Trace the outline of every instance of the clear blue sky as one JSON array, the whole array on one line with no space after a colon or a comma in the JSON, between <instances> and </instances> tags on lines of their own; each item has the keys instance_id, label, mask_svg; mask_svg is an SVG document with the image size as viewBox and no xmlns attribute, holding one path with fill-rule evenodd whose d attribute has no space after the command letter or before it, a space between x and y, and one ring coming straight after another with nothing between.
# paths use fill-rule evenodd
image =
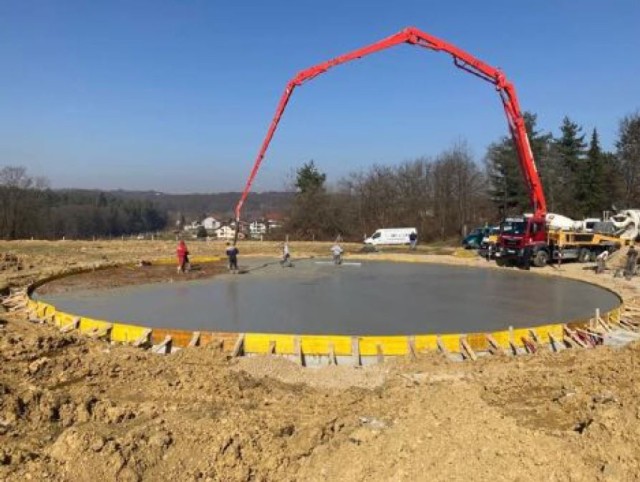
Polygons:
<instances>
[{"instance_id":1,"label":"clear blue sky","mask_svg":"<svg viewBox=\"0 0 640 482\"><path fill-rule=\"evenodd\" d=\"M597 126L606 148L612 148L619 118L640 108L640 0L458 1L454 2L366 0L280 1L58 1L0 0L0 165L25 165L32 174L48 176L54 187L156 189L171 192L201 192L241 190L284 85L297 71L381 38L412 25L451 42L504 71L516 85L523 109L538 113L541 128L555 131L566 114L589 130ZM480 163L487 145L507 132L500 102L491 86L452 67L450 57L406 45L339 67L296 90L255 185L255 190L281 189L292 169L312 157L333 182L347 173L377 163L394 163L440 152L459 139L466 139Z\"/></svg>"}]
</instances>

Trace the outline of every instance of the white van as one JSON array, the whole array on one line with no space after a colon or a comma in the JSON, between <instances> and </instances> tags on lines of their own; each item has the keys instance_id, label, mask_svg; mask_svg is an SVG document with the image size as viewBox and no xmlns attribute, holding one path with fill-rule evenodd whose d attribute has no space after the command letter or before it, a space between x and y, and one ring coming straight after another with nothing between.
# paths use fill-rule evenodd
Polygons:
<instances>
[{"instance_id":1,"label":"white van","mask_svg":"<svg viewBox=\"0 0 640 482\"><path fill-rule=\"evenodd\" d=\"M394 228L378 229L369 237L365 239L364 243L371 245L383 245L406 244L410 243L409 237L411 233L417 233L416 228L411 227L407 228Z\"/></svg>"}]
</instances>

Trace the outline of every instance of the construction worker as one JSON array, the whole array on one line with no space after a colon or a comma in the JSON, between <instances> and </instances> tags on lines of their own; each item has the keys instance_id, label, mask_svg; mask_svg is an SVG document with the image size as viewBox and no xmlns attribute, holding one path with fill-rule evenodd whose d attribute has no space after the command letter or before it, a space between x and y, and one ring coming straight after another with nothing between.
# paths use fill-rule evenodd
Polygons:
<instances>
[{"instance_id":1,"label":"construction worker","mask_svg":"<svg viewBox=\"0 0 640 482\"><path fill-rule=\"evenodd\" d=\"M226 254L228 258L229 271L235 274L238 272L238 264L237 255L240 253L237 247L229 242L227 242Z\"/></svg>"},{"instance_id":2,"label":"construction worker","mask_svg":"<svg viewBox=\"0 0 640 482\"><path fill-rule=\"evenodd\" d=\"M343 250L341 246L336 242L331 248L332 258L333 256L333 264L338 265L342 264L342 256Z\"/></svg>"},{"instance_id":3,"label":"construction worker","mask_svg":"<svg viewBox=\"0 0 640 482\"><path fill-rule=\"evenodd\" d=\"M416 250L418 236L417 233L418 232L412 231L409 236L410 244L410 249L412 250Z\"/></svg>"},{"instance_id":4,"label":"construction worker","mask_svg":"<svg viewBox=\"0 0 640 482\"><path fill-rule=\"evenodd\" d=\"M609 256L609 251L607 250L603 250L596 258L596 274L603 274L606 269L606 262Z\"/></svg>"},{"instance_id":5,"label":"construction worker","mask_svg":"<svg viewBox=\"0 0 640 482\"><path fill-rule=\"evenodd\" d=\"M630 280L636 273L636 269L638 257L638 252L633 244L632 244L629 249L627 253L627 258L626 265L624 271L624 275L627 280Z\"/></svg>"},{"instance_id":6,"label":"construction worker","mask_svg":"<svg viewBox=\"0 0 640 482\"><path fill-rule=\"evenodd\" d=\"M281 266L284 267L292 267L291 258L289 247L287 242L285 242L284 244L283 242L282 254L282 258L280 262Z\"/></svg>"},{"instance_id":7,"label":"construction worker","mask_svg":"<svg viewBox=\"0 0 640 482\"><path fill-rule=\"evenodd\" d=\"M180 240L178 246L176 250L177 259L178 261L178 265L177 269L178 273L184 273L189 267L189 262L188 255L189 253L184 240Z\"/></svg>"}]
</instances>

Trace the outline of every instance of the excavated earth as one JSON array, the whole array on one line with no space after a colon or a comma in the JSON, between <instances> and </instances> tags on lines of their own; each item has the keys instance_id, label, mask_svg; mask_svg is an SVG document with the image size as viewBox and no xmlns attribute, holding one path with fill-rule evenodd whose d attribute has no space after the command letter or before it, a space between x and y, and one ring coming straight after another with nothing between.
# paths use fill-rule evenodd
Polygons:
<instances>
[{"instance_id":1,"label":"excavated earth","mask_svg":"<svg viewBox=\"0 0 640 482\"><path fill-rule=\"evenodd\" d=\"M0 480L371 480L637 480L640 476L639 344L583 350L566 350L556 354L544 350L532 356L483 358L473 363L453 363L435 354L420 354L417 360L402 359L369 368L335 367L306 369L278 358L228 358L212 347L188 348L168 357L125 346L117 346L71 334L62 334L50 326L29 323L20 312L0 315ZM175 248L171 242L34 242L0 243L0 253L9 253L17 259L0 272L0 285L21 286L40 277L71 269L167 256ZM532 273L583 279L614 289L628 299L637 297L638 281L613 278L611 271L598 277L584 265L568 264L558 268L546 268ZM495 269L492 264L474 257L434 254L426 248L416 253L374 254L379 258L433 261ZM294 255L327 254L328 244L292 244ZM242 254L276 254L276 244L240 244ZM223 245L190 245L193 254L210 256L222 250Z\"/></svg>"}]
</instances>

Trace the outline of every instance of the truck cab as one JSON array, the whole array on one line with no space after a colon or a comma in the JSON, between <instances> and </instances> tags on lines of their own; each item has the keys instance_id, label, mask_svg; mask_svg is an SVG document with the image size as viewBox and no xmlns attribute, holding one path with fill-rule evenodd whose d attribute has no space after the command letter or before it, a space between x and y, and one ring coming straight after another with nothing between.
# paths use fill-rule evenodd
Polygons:
<instances>
[{"instance_id":1,"label":"truck cab","mask_svg":"<svg viewBox=\"0 0 640 482\"><path fill-rule=\"evenodd\" d=\"M547 264L550 258L550 254L548 250L546 222L544 218L536 218L532 216L523 216L525 217L507 218L500 224L500 233L498 239L498 249L496 253L496 259L500 265L510 264L517 264L528 269L532 263L536 266L543 266Z\"/></svg>"}]
</instances>

